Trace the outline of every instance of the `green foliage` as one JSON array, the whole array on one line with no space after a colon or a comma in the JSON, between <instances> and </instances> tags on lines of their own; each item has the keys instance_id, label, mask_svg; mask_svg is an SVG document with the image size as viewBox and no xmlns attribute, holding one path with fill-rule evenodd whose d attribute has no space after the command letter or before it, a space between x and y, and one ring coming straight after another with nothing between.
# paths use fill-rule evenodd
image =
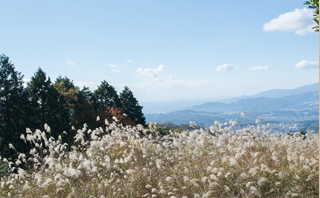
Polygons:
<instances>
[{"instance_id":1,"label":"green foliage","mask_svg":"<svg viewBox=\"0 0 320 198\"><path fill-rule=\"evenodd\" d=\"M137 100L133 95L132 91L127 87L129 86L125 86L123 91L120 94L120 98L121 104L123 108L125 113L127 114L129 118L137 124L147 125L146 124L145 118L144 116L142 110L143 107L139 105L138 101Z\"/></svg>"},{"instance_id":2,"label":"green foliage","mask_svg":"<svg viewBox=\"0 0 320 198\"><path fill-rule=\"evenodd\" d=\"M177 125L172 123L173 122L167 122L157 125L160 127L165 127L172 131L176 132L185 131L189 131L197 129L203 128L203 129L207 127L203 126L195 125L185 124L181 124Z\"/></svg>"},{"instance_id":3,"label":"green foliage","mask_svg":"<svg viewBox=\"0 0 320 198\"><path fill-rule=\"evenodd\" d=\"M303 130L301 130L299 134L300 137L304 137L303 138L304 141L306 139L305 134L306 136L307 132ZM291 131L288 133L286 134L292 136L293 136L294 133Z\"/></svg>"},{"instance_id":4,"label":"green foliage","mask_svg":"<svg viewBox=\"0 0 320 198\"><path fill-rule=\"evenodd\" d=\"M4 176L9 175L10 172L9 171L8 163L2 162L0 162L0 178L2 178Z\"/></svg>"},{"instance_id":5,"label":"green foliage","mask_svg":"<svg viewBox=\"0 0 320 198\"><path fill-rule=\"evenodd\" d=\"M168 126L160 127L162 126L157 126L157 130L160 134L160 136L170 135L174 135L172 134L176 132L178 133L182 132L182 129L181 128L175 129L170 129L166 127Z\"/></svg>"},{"instance_id":6,"label":"green foliage","mask_svg":"<svg viewBox=\"0 0 320 198\"><path fill-rule=\"evenodd\" d=\"M59 76L56 80L54 86L60 95L61 102L64 108L64 109L68 111L68 115L72 125L77 128L81 128L85 122L90 128L95 128L97 124L95 121L96 117L92 101L91 103L90 99L92 95L88 87L84 87L81 91L79 87L74 85L73 81L66 77ZM63 136L67 139L68 144L73 144L73 137L77 131L69 130L67 134Z\"/></svg>"},{"instance_id":7,"label":"green foliage","mask_svg":"<svg viewBox=\"0 0 320 198\"><path fill-rule=\"evenodd\" d=\"M45 73L40 67L35 74L31 78L31 80L28 84L27 88L28 98L30 102L30 105L28 113L30 118L29 127L33 130L37 129L44 130L44 124L48 124L51 128L52 137L56 138L64 131L68 131L70 128L70 116L67 109L64 107L66 99L62 96L58 92L53 85L50 79L51 78L47 78Z\"/></svg>"},{"instance_id":8,"label":"green foliage","mask_svg":"<svg viewBox=\"0 0 320 198\"><path fill-rule=\"evenodd\" d=\"M95 111L100 112L102 112L106 106L111 107L121 107L121 103L116 91L114 87L107 82L108 81L103 80L100 85L99 85L97 90L95 90L93 96L92 100L94 101L94 105Z\"/></svg>"},{"instance_id":9,"label":"green foliage","mask_svg":"<svg viewBox=\"0 0 320 198\"><path fill-rule=\"evenodd\" d=\"M0 55L0 157L12 160L17 157L18 152L16 150L27 153L29 144L26 145L20 137L21 133L25 137L27 127L34 131L37 129L49 131L52 137L56 139L61 135L64 140L70 145L73 144L76 131L71 129L73 124L76 128L81 128L85 124L91 128L99 127L95 117L104 111L105 107L113 108L120 108L124 105L125 112L133 122L127 124L132 125L141 124L145 125L145 119L137 100L133 97L133 93L126 87L122 94L120 99L114 87L110 85L104 80L93 94L87 86L80 90L80 88L74 85L73 81L66 77L59 76L53 85L50 79L40 67L32 77L26 88L23 87L23 75L15 70L14 66L6 55ZM17 150L7 148L10 142ZM126 117L122 111L119 111L120 116ZM46 124L51 128L44 129ZM0 166L0 175L1 173L1 164Z\"/></svg>"},{"instance_id":10,"label":"green foliage","mask_svg":"<svg viewBox=\"0 0 320 198\"><path fill-rule=\"evenodd\" d=\"M9 57L4 55L0 55L0 117L0 155L5 157L12 158L15 154L13 151L8 149L8 144L13 143L15 147L19 147L20 143L19 138L22 130L25 130L25 122L23 118L26 117L24 111L23 111L27 104L26 98L24 98L23 87L23 80L22 82L23 75L15 70L14 65L9 61Z\"/></svg>"},{"instance_id":11,"label":"green foliage","mask_svg":"<svg viewBox=\"0 0 320 198\"><path fill-rule=\"evenodd\" d=\"M319 32L319 1L317 0L309 0L311 1L307 1L303 4L305 5L309 5L308 7L311 9L315 9L314 11L314 15L312 16L314 16L313 20L318 24L312 28L315 29L316 32Z\"/></svg>"},{"instance_id":12,"label":"green foliage","mask_svg":"<svg viewBox=\"0 0 320 198\"><path fill-rule=\"evenodd\" d=\"M66 77L62 78L60 75L56 80L54 86L60 95L64 108L68 109L70 116L71 117L74 113L74 109L76 104L78 100L79 94L79 88L74 85L72 81L68 78Z\"/></svg>"},{"instance_id":13,"label":"green foliage","mask_svg":"<svg viewBox=\"0 0 320 198\"><path fill-rule=\"evenodd\" d=\"M74 108L74 112L71 121L72 125L76 127L77 128L81 128L85 122L90 128L96 128L97 126L96 117L96 113L94 109L93 102L89 99L91 99L93 94L91 92L88 87L83 87L83 89L79 91L78 99L76 104Z\"/></svg>"}]
</instances>

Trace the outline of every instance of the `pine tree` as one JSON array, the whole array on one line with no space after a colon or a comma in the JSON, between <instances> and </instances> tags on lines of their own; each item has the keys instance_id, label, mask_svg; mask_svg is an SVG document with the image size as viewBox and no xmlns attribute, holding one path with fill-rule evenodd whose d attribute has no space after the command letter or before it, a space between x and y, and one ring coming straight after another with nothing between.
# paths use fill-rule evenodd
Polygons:
<instances>
[{"instance_id":1,"label":"pine tree","mask_svg":"<svg viewBox=\"0 0 320 198\"><path fill-rule=\"evenodd\" d=\"M30 128L33 130L37 129L44 130L44 125L45 123L49 125L51 129L51 135L55 138L64 131L68 131L70 128L70 119L68 111L63 105L65 102L53 85L50 79L51 78L47 78L45 73L40 67L30 81L27 86L28 98L30 102L29 114L30 120Z\"/></svg>"},{"instance_id":2,"label":"pine tree","mask_svg":"<svg viewBox=\"0 0 320 198\"><path fill-rule=\"evenodd\" d=\"M19 72L15 71L15 67L11 62L8 57L4 55L0 55L0 154L2 157L13 158L14 156L14 151L8 148L8 144L11 143L18 149L21 149L22 146L19 138L21 133L25 132L26 125L24 121L25 115L24 107L26 106L26 100L24 96L23 87L23 75Z\"/></svg>"},{"instance_id":3,"label":"pine tree","mask_svg":"<svg viewBox=\"0 0 320 198\"><path fill-rule=\"evenodd\" d=\"M101 85L99 85L97 90L94 91L93 98L95 110L96 110L98 114L97 115L104 110L105 107L121 107L121 103L118 96L116 91L115 88L106 81L105 80L101 82Z\"/></svg>"},{"instance_id":4,"label":"pine tree","mask_svg":"<svg viewBox=\"0 0 320 198\"><path fill-rule=\"evenodd\" d=\"M89 100L91 99L93 94L92 93L89 89L88 87L83 87L83 89L79 91L78 100L75 106L74 111L71 122L74 127L77 128L81 128L85 122L87 124L89 128L96 128L98 125L96 121L96 116L93 104L93 101Z\"/></svg>"},{"instance_id":5,"label":"pine tree","mask_svg":"<svg viewBox=\"0 0 320 198\"><path fill-rule=\"evenodd\" d=\"M120 98L121 104L124 110L124 111L132 121L138 124L146 125L145 117L144 116L142 110L143 107L139 105L138 101L137 100L133 95L132 91L127 87L129 86L125 86L123 91L120 94Z\"/></svg>"},{"instance_id":6,"label":"pine tree","mask_svg":"<svg viewBox=\"0 0 320 198\"><path fill-rule=\"evenodd\" d=\"M96 120L95 112L94 110L93 103L90 99L92 96L92 94L88 87L84 87L81 91L79 87L74 85L73 81L66 77L59 76L55 82L55 89L59 92L60 96L64 98L64 108L68 109L72 125L77 129L82 127L85 122L90 128L95 128L98 126Z\"/></svg>"},{"instance_id":7,"label":"pine tree","mask_svg":"<svg viewBox=\"0 0 320 198\"><path fill-rule=\"evenodd\" d=\"M60 75L56 80L54 86L60 95L61 99L63 99L63 107L69 111L70 120L74 113L76 104L78 102L79 92L79 87L75 86L73 82L73 81L66 77L62 78Z\"/></svg>"}]
</instances>

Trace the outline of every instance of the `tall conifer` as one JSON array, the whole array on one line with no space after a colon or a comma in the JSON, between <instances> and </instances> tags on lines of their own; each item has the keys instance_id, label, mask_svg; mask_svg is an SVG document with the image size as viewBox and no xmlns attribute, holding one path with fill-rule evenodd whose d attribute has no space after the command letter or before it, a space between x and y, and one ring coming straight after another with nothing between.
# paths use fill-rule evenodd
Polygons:
<instances>
[{"instance_id":1,"label":"tall conifer","mask_svg":"<svg viewBox=\"0 0 320 198\"><path fill-rule=\"evenodd\" d=\"M105 107L121 107L121 103L118 96L116 91L114 87L107 82L108 81L103 80L96 90L94 91L93 98L95 110L96 110L98 114L103 111Z\"/></svg>"},{"instance_id":2,"label":"tall conifer","mask_svg":"<svg viewBox=\"0 0 320 198\"><path fill-rule=\"evenodd\" d=\"M94 128L98 127L96 120L96 117L94 108L93 103L91 100L93 94L92 93L89 89L88 87L83 87L83 89L79 91L78 100L75 106L74 113L71 121L75 128L81 128L85 122L89 127L90 128Z\"/></svg>"},{"instance_id":3,"label":"tall conifer","mask_svg":"<svg viewBox=\"0 0 320 198\"><path fill-rule=\"evenodd\" d=\"M127 87L129 86L125 86L123 91L120 94L120 100L125 113L127 114L129 118L137 124L140 124L145 125L146 123L145 118L143 114L142 109L143 107L139 105L138 100L134 97L132 91Z\"/></svg>"},{"instance_id":4,"label":"tall conifer","mask_svg":"<svg viewBox=\"0 0 320 198\"><path fill-rule=\"evenodd\" d=\"M70 129L70 119L68 111L64 106L64 98L62 98L51 82L50 78L47 78L45 73L40 67L32 78L31 76L31 81L28 83L27 90L30 103L29 115L31 119L30 122L30 126L33 130L37 129L44 130L44 123L48 124L52 130L51 134L56 138L59 134Z\"/></svg>"},{"instance_id":5,"label":"tall conifer","mask_svg":"<svg viewBox=\"0 0 320 198\"><path fill-rule=\"evenodd\" d=\"M7 157L12 158L14 154L13 150L8 150L8 144L12 143L17 149L22 147L19 140L21 133L25 132L25 128L26 126L24 120L24 108L26 105L26 101L23 96L23 75L19 72L15 71L14 65L9 61L9 57L4 55L0 55L0 155L3 157Z\"/></svg>"}]
</instances>

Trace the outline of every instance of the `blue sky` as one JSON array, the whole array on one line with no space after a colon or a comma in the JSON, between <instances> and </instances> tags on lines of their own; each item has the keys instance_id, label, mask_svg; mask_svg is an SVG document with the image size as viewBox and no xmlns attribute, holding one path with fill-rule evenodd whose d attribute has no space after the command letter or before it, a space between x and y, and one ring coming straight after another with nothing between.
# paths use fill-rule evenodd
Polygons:
<instances>
[{"instance_id":1,"label":"blue sky","mask_svg":"<svg viewBox=\"0 0 320 198\"><path fill-rule=\"evenodd\" d=\"M60 75L69 77L80 87L85 85L94 90L104 79L121 91L127 84L138 100L143 102L179 100L211 100L253 94L271 89L282 88L288 89L319 82L318 52L319 35L309 28L316 24L312 21L312 10L306 8L301 0L267 1L232 1L200 1L180 0L170 1L166 0L124 1L59 1L8 1L0 0L1 10L0 53L9 56L16 69L24 75L25 82L29 80L39 66L54 80Z\"/></svg>"}]
</instances>

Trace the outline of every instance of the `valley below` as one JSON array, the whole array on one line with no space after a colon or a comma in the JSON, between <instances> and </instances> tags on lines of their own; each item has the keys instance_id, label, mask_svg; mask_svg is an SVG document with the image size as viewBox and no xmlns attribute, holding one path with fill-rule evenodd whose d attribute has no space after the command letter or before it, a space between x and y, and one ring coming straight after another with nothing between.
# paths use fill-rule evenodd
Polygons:
<instances>
[{"instance_id":1,"label":"valley below","mask_svg":"<svg viewBox=\"0 0 320 198\"><path fill-rule=\"evenodd\" d=\"M253 125L256 119L260 119L265 123L270 123L273 128L278 130L280 129L286 132L304 130L313 130L319 133L319 83L315 83L315 84L303 86L295 89L273 90L262 92L252 96L245 96L213 102L209 102L198 105L194 105L183 109L165 113L149 113L145 114L147 123L151 123L156 122L161 123L165 123L169 122L176 125L187 124L193 121L201 126L209 127L213 125L215 121L219 121L222 123L232 120L238 121L242 126ZM246 117L241 116L241 112L245 113ZM281 122L282 126L278 126Z\"/></svg>"}]
</instances>

